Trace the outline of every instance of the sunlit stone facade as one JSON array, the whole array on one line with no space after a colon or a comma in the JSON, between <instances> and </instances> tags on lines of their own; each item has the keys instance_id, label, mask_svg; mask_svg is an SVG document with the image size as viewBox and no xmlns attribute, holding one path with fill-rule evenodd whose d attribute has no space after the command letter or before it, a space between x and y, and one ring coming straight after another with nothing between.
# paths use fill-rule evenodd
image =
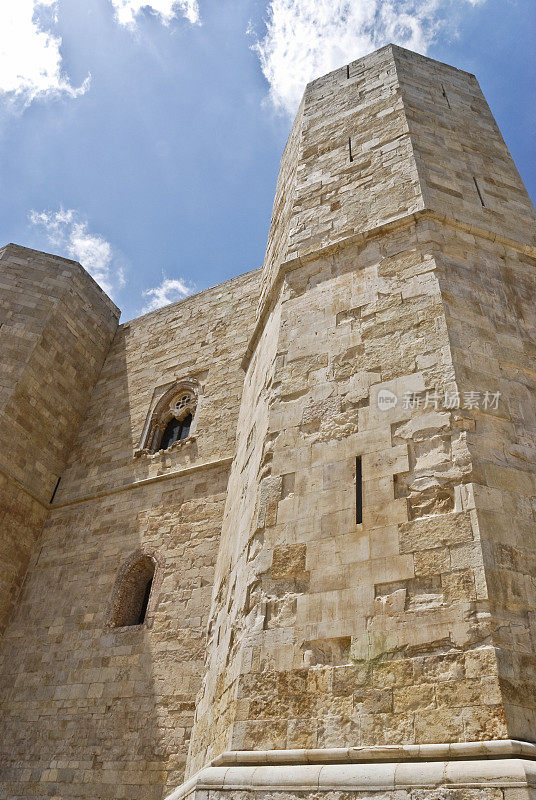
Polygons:
<instances>
[{"instance_id":1,"label":"sunlit stone facade","mask_svg":"<svg viewBox=\"0 0 536 800\"><path fill-rule=\"evenodd\" d=\"M0 772L4 797L158 800L166 796L196 800L347 800L364 797L529 800L536 776L536 214L474 76L391 45L308 84L283 157L264 267L120 326L116 308L76 263L9 244L0 254L1 421L0 426L1 621L0 687L3 715Z\"/></svg>"}]
</instances>

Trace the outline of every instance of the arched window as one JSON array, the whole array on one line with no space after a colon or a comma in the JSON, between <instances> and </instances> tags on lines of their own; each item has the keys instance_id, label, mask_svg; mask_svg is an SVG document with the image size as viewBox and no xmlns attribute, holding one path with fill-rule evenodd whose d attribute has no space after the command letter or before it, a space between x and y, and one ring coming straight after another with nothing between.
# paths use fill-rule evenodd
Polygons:
<instances>
[{"instance_id":1,"label":"arched window","mask_svg":"<svg viewBox=\"0 0 536 800\"><path fill-rule=\"evenodd\" d=\"M139 449L136 451L136 455L144 454L152 454L162 450L168 450L176 444L192 437L198 401L199 385L192 379L184 379L166 391L156 403L146 422Z\"/></svg>"},{"instance_id":2,"label":"arched window","mask_svg":"<svg viewBox=\"0 0 536 800\"><path fill-rule=\"evenodd\" d=\"M154 583L156 564L155 558L148 554L138 554L127 561L120 573L114 594L110 624L114 627L140 625L145 622L151 596L151 592Z\"/></svg>"}]
</instances>

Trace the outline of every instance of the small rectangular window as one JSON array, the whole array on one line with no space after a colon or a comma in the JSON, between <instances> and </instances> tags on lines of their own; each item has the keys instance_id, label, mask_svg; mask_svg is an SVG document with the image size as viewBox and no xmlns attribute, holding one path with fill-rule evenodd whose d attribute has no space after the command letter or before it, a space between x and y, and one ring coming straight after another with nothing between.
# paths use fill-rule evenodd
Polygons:
<instances>
[{"instance_id":1,"label":"small rectangular window","mask_svg":"<svg viewBox=\"0 0 536 800\"><path fill-rule=\"evenodd\" d=\"M356 523L360 525L363 521L363 496L362 473L362 457L360 456L356 458Z\"/></svg>"},{"instance_id":2,"label":"small rectangular window","mask_svg":"<svg viewBox=\"0 0 536 800\"><path fill-rule=\"evenodd\" d=\"M348 140L349 157L349 161L353 163L352 145L351 141L351 137L349 137Z\"/></svg>"}]
</instances>

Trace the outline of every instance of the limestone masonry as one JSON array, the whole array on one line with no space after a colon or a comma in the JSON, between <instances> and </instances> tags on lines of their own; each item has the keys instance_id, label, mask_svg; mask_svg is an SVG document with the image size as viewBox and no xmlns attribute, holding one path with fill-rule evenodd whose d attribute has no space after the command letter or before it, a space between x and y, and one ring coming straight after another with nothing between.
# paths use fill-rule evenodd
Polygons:
<instances>
[{"instance_id":1,"label":"limestone masonry","mask_svg":"<svg viewBox=\"0 0 536 800\"><path fill-rule=\"evenodd\" d=\"M0 703L0 798L84 800L425 800L536 800L536 213L474 76L391 45L308 84L283 156L264 267L119 326L119 311L78 263L15 245L0 250Z\"/></svg>"}]
</instances>

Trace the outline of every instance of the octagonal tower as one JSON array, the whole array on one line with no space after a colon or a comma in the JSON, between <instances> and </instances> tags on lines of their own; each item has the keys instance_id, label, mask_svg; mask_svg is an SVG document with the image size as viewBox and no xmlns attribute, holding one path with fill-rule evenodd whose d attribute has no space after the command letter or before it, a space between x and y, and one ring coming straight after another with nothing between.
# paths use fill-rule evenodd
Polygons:
<instances>
[{"instance_id":1,"label":"octagonal tower","mask_svg":"<svg viewBox=\"0 0 536 800\"><path fill-rule=\"evenodd\" d=\"M412 789L448 785L447 793L471 785L486 793L529 784L536 739L536 553L535 280L535 211L474 76L391 45L308 84L282 160L255 329L244 360L245 382L213 595L205 679L198 702L189 758L191 781L172 795L176 798L211 788L211 798L234 796L233 791L313 792Z\"/></svg>"}]
</instances>

